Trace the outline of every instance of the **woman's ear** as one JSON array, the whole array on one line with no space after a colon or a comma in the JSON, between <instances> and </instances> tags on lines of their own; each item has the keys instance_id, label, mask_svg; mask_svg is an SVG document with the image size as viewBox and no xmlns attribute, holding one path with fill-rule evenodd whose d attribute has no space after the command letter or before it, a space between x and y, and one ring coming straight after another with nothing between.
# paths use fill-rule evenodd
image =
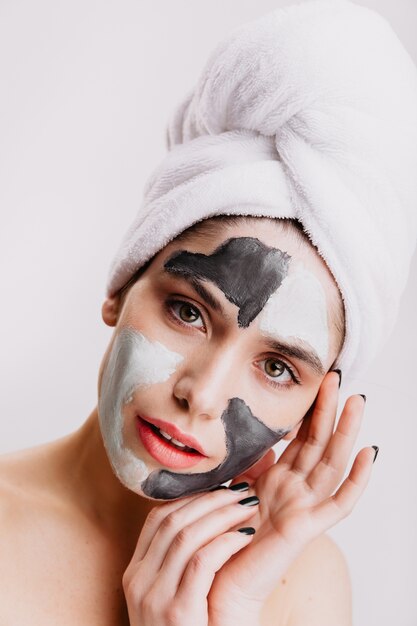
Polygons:
<instances>
[{"instance_id":1,"label":"woman's ear","mask_svg":"<svg viewBox=\"0 0 417 626\"><path fill-rule=\"evenodd\" d=\"M114 327L116 324L118 319L120 306L120 300L119 296L113 296L105 299L102 306L102 317L104 322L109 326Z\"/></svg>"}]
</instances>

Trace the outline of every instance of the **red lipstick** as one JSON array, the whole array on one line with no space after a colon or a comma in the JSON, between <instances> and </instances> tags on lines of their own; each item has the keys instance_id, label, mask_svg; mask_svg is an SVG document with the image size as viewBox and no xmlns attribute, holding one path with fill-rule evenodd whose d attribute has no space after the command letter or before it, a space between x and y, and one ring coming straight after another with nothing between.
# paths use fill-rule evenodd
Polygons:
<instances>
[{"instance_id":1,"label":"red lipstick","mask_svg":"<svg viewBox=\"0 0 417 626\"><path fill-rule=\"evenodd\" d=\"M179 427L174 424L161 419L146 416L142 416L142 419L168 434L170 436L186 446L192 448L204 456L207 456L204 451L198 440L191 435L184 433Z\"/></svg>"},{"instance_id":2,"label":"red lipstick","mask_svg":"<svg viewBox=\"0 0 417 626\"><path fill-rule=\"evenodd\" d=\"M191 467L195 465L204 458L207 458L202 447L196 439L190 435L183 433L176 425L156 418L145 417L137 416L137 423L138 433L144 447L150 455L162 465L175 469L183 469Z\"/></svg>"}]
</instances>

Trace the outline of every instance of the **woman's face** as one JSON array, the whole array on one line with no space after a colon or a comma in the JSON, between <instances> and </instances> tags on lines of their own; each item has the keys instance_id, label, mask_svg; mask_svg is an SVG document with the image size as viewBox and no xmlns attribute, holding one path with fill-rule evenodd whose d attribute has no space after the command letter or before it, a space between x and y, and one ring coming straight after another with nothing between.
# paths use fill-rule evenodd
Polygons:
<instances>
[{"instance_id":1,"label":"woman's face","mask_svg":"<svg viewBox=\"0 0 417 626\"><path fill-rule=\"evenodd\" d=\"M192 234L165 247L129 291L122 305L118 298L107 299L102 308L105 322L116 327L111 343L104 357L99 378L99 418L106 450L115 473L129 489L154 499L173 499L209 489L232 478L250 467L273 445L291 431L295 432L315 398L322 379L336 359L340 338L334 324L334 313L339 297L336 285L322 260L311 247L264 219L220 230L217 235L204 238Z\"/></svg>"}]
</instances>

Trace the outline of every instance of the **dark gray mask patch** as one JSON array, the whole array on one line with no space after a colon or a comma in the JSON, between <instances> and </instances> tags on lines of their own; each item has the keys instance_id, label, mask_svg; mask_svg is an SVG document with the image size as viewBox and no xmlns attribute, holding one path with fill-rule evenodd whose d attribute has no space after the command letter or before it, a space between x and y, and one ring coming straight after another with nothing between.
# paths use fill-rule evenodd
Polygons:
<instances>
[{"instance_id":1,"label":"dark gray mask patch","mask_svg":"<svg viewBox=\"0 0 417 626\"><path fill-rule=\"evenodd\" d=\"M248 327L264 307L268 299L278 288L287 274L289 263L291 257L287 253L275 248L268 247L259 240L251 237L230 238L221 245L210 255L185 251L179 251L173 254L164 265L167 271L184 276L213 282L224 293L226 298L239 308L238 323L239 327Z\"/></svg>"},{"instance_id":2,"label":"dark gray mask patch","mask_svg":"<svg viewBox=\"0 0 417 626\"><path fill-rule=\"evenodd\" d=\"M233 478L246 470L262 457L264 453L287 434L292 429L284 429L272 430L252 414L251 410L241 398L232 398L221 417L225 429L226 443L226 456L223 462L210 471L202 473L176 473L164 469L153 471L141 485L142 490L147 496L157 499L173 499L204 491Z\"/></svg>"}]
</instances>

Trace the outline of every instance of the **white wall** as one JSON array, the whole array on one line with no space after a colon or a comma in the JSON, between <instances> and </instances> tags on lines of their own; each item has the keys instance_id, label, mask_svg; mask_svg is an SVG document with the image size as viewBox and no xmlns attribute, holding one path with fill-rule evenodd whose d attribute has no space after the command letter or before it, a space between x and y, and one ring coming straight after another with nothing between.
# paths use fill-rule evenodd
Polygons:
<instances>
[{"instance_id":1,"label":"white wall","mask_svg":"<svg viewBox=\"0 0 417 626\"><path fill-rule=\"evenodd\" d=\"M211 49L235 26L287 2L266 0L163 1L159 0L72 0L68 2L53 0L1 0L0 5L0 292L0 452L26 447L61 436L76 428L93 408L96 397L96 372L111 331L101 322L100 313L108 267L120 239L140 203L144 181L165 153L164 140L165 124L172 109L194 83ZM348 558L354 586L355 626L417 626L414 584L417 579L416 548L417 507L415 494L416 456L415 452L417 389L416 381L417 337L415 326L417 261L416 256L395 332L364 379L344 381L343 396L357 392L368 394L365 423L356 448L376 444L381 447L368 490L352 515L331 531ZM413 0L368 0L360 3L379 10L390 22L416 61L417 6Z\"/></svg>"}]
</instances>

